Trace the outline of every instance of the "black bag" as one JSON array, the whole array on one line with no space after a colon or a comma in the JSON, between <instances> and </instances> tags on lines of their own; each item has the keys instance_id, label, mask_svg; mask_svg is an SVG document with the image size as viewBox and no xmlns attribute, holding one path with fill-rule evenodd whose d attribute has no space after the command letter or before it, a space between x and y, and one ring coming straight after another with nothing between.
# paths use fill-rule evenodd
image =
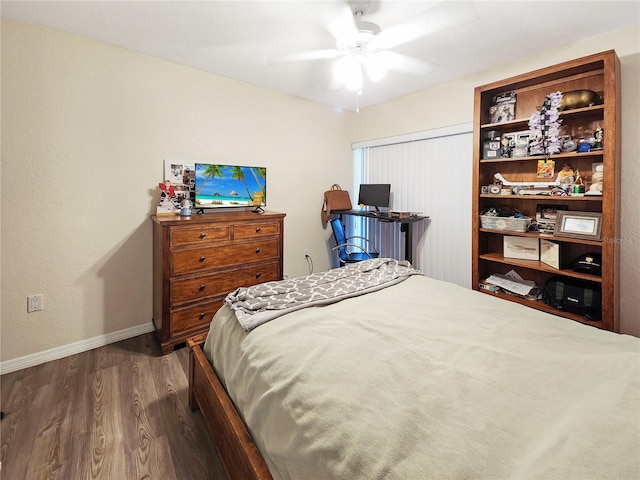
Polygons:
<instances>
[{"instance_id":1,"label":"black bag","mask_svg":"<svg viewBox=\"0 0 640 480\"><path fill-rule=\"evenodd\" d=\"M554 276L546 281L543 296L544 302L548 305L561 310L581 315L590 320L601 320L601 289L600 285L594 283L558 276Z\"/></svg>"}]
</instances>

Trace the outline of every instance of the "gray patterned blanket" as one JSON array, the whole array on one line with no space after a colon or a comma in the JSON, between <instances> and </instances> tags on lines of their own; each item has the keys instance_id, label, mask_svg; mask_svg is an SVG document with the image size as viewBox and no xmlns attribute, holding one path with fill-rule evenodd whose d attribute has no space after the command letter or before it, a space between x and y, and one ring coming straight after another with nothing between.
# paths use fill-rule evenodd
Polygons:
<instances>
[{"instance_id":1,"label":"gray patterned blanket","mask_svg":"<svg viewBox=\"0 0 640 480\"><path fill-rule=\"evenodd\" d=\"M347 266L292 279L268 282L250 287L240 287L226 296L225 302L234 312L243 329L248 332L260 325L290 312L304 308L334 303L344 299L378 290L400 282L412 275L422 274L407 262L388 258L378 258L351 264Z\"/></svg>"}]
</instances>

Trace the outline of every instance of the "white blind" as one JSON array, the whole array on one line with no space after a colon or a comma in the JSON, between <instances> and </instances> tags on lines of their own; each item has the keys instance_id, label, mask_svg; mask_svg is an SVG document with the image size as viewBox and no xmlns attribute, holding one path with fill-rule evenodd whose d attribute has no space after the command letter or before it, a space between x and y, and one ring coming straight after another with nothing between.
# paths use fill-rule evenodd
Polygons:
<instances>
[{"instance_id":1,"label":"white blind","mask_svg":"<svg viewBox=\"0 0 640 480\"><path fill-rule=\"evenodd\" d=\"M354 149L354 191L357 196L359 183L391 183L391 210L417 212L430 217L427 221L415 223L413 229L413 265L430 277L455 283L469 288L471 281L471 197L472 175L472 132L459 133L381 146ZM404 259L404 234L400 233L398 224L352 218L348 226L354 234L373 239L382 256Z\"/></svg>"}]
</instances>

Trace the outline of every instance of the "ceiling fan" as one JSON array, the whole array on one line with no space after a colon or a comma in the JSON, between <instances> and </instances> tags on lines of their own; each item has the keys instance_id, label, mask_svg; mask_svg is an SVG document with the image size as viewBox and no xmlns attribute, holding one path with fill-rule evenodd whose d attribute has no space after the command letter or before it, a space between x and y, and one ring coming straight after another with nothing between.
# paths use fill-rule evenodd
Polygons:
<instances>
[{"instance_id":1,"label":"ceiling fan","mask_svg":"<svg viewBox=\"0 0 640 480\"><path fill-rule=\"evenodd\" d=\"M294 62L337 58L333 65L333 76L327 87L331 90L339 88L343 85L350 90L357 91L362 90L364 71L372 82L378 81L391 69L415 78L422 77L438 67L434 64L390 50L396 47L444 30L458 26L476 19L478 14L472 2L438 2L424 14L418 16L409 21L383 29L375 23L363 20L367 12L385 8L382 2L373 2L369 0L350 0L346 3L336 2L325 2L341 8L325 16L324 26L336 40L336 48L293 53L268 57L269 66Z\"/></svg>"}]
</instances>

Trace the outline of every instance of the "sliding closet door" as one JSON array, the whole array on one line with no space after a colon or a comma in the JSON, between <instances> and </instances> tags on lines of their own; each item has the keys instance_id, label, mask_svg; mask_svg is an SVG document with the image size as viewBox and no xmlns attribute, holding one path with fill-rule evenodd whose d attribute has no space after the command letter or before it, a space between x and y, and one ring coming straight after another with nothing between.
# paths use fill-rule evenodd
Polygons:
<instances>
[{"instance_id":1,"label":"sliding closet door","mask_svg":"<svg viewBox=\"0 0 640 480\"><path fill-rule=\"evenodd\" d=\"M359 183L391 183L391 210L416 212L429 216L428 220L414 224L413 235L413 265L428 276L469 287L471 279L471 206L472 164L472 132L388 145L354 149L355 179L354 191L357 195ZM354 221L352 226L354 234L374 238L382 255L400 259L404 258L404 234L399 232L396 224L365 220L360 224Z\"/></svg>"}]
</instances>

